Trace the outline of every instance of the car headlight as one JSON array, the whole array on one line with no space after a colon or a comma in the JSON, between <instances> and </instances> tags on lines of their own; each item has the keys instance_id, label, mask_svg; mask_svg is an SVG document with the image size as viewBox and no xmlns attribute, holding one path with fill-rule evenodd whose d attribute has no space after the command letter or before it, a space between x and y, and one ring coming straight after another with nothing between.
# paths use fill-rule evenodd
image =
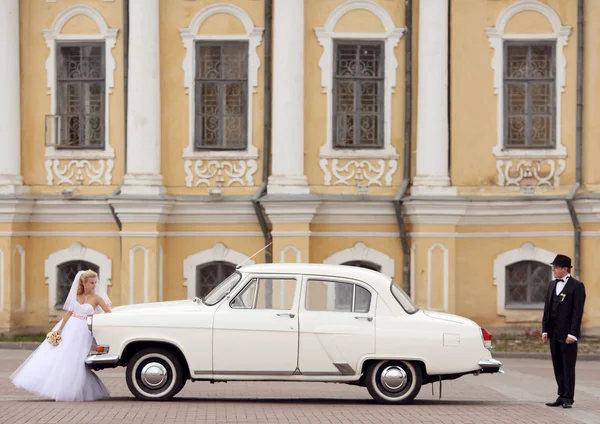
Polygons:
<instances>
[{"instance_id":1,"label":"car headlight","mask_svg":"<svg viewBox=\"0 0 600 424\"><path fill-rule=\"evenodd\" d=\"M87 319L87 325L90 332L92 332L92 326L93 320L93 316L88 316Z\"/></svg>"}]
</instances>

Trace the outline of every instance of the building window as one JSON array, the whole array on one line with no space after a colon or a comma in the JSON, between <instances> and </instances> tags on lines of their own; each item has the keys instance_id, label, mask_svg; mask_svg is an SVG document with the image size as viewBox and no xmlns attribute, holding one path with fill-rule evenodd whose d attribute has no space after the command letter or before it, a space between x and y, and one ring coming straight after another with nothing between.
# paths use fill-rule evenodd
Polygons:
<instances>
[{"instance_id":1,"label":"building window","mask_svg":"<svg viewBox=\"0 0 600 424\"><path fill-rule=\"evenodd\" d=\"M235 264L222 261L217 261L204 264L196 266L196 296L201 298L206 295L220 283L235 272Z\"/></svg>"},{"instance_id":2,"label":"building window","mask_svg":"<svg viewBox=\"0 0 600 424\"><path fill-rule=\"evenodd\" d=\"M247 131L248 122L247 107L248 85L248 42L230 42L224 43L196 42L195 112L195 150L245 150L247 145Z\"/></svg>"},{"instance_id":3,"label":"building window","mask_svg":"<svg viewBox=\"0 0 600 424\"><path fill-rule=\"evenodd\" d=\"M57 46L57 112L60 122L59 144L56 148L81 149L105 149L105 88L106 84L105 65L105 42L72 43L68 42L59 42Z\"/></svg>"},{"instance_id":4,"label":"building window","mask_svg":"<svg viewBox=\"0 0 600 424\"><path fill-rule=\"evenodd\" d=\"M547 294L548 284L551 279L551 267L547 264L535 261L521 261L507 266L506 269L506 306L526 306L543 307Z\"/></svg>"},{"instance_id":5,"label":"building window","mask_svg":"<svg viewBox=\"0 0 600 424\"><path fill-rule=\"evenodd\" d=\"M504 115L505 137L504 143L506 148L553 148L556 144L556 125L555 121L556 103L555 42L514 42L506 41L505 47L504 91L505 95Z\"/></svg>"},{"instance_id":6,"label":"building window","mask_svg":"<svg viewBox=\"0 0 600 424\"><path fill-rule=\"evenodd\" d=\"M334 148L384 148L384 102L384 43L380 42L335 40L334 51L333 118L333 140Z\"/></svg>"},{"instance_id":7,"label":"building window","mask_svg":"<svg viewBox=\"0 0 600 424\"><path fill-rule=\"evenodd\" d=\"M57 266L56 303L54 307L57 309L62 309L70 290L73 280L78 272L88 270L90 269L94 271L98 274L98 280L100 277L100 271L99 266L89 262L76 260L74 261L65 262Z\"/></svg>"}]
</instances>

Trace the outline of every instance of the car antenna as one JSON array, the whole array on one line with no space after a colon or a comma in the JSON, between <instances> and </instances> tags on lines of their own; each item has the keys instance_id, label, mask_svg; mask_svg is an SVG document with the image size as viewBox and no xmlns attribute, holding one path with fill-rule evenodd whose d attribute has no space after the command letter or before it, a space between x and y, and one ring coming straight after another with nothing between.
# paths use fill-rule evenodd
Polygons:
<instances>
[{"instance_id":1,"label":"car antenna","mask_svg":"<svg viewBox=\"0 0 600 424\"><path fill-rule=\"evenodd\" d=\"M253 255L234 267L237 269L240 269L243 265L245 263L250 260L265 249L270 246L273 242L271 241L270 243L266 245L258 251L255 253Z\"/></svg>"}]
</instances>

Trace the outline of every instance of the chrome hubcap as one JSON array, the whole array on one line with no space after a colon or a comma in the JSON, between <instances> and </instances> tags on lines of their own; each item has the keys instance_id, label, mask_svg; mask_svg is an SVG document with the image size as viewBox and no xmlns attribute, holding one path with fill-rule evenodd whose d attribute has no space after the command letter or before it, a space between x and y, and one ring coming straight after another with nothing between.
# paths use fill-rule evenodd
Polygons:
<instances>
[{"instance_id":1,"label":"chrome hubcap","mask_svg":"<svg viewBox=\"0 0 600 424\"><path fill-rule=\"evenodd\" d=\"M386 390L392 392L396 392L402 390L407 383L408 379L406 371L402 368L396 365L392 365L385 368L381 374L380 381L381 379L381 383Z\"/></svg>"},{"instance_id":2,"label":"chrome hubcap","mask_svg":"<svg viewBox=\"0 0 600 424\"><path fill-rule=\"evenodd\" d=\"M167 380L167 371L165 367L161 364L157 362L150 362L143 367L141 374L141 379L143 384L151 389L155 389L159 388L164 385Z\"/></svg>"}]
</instances>

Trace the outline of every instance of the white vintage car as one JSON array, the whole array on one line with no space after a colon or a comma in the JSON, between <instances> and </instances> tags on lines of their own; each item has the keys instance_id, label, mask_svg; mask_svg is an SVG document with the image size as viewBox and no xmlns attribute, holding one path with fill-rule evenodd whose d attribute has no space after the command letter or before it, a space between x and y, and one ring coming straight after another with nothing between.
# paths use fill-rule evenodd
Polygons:
<instances>
[{"instance_id":1,"label":"white vintage car","mask_svg":"<svg viewBox=\"0 0 600 424\"><path fill-rule=\"evenodd\" d=\"M471 320L449 314L419 310L405 293L389 278L378 272L351 266L313 264L260 264L241 267L202 299L162 302L116 307L111 314L101 314L88 317L88 325L98 346L86 360L87 367L95 370L125 366L128 388L140 400L169 400L181 390L187 381L282 381L333 382L365 386L377 402L398 404L412 402L423 384L458 378L464 375L500 372L501 363L491 358L491 334Z\"/></svg>"}]
</instances>

